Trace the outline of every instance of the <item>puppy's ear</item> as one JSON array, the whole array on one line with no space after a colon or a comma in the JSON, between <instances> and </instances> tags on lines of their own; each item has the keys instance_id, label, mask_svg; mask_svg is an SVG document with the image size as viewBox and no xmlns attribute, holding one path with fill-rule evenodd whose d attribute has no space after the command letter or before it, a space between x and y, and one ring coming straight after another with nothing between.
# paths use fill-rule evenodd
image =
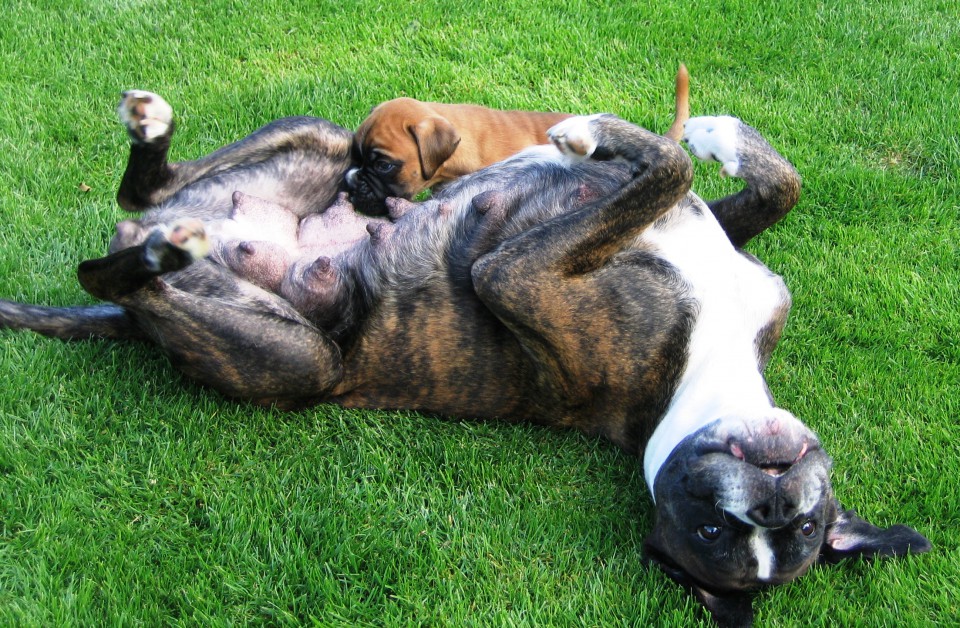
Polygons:
<instances>
[{"instance_id":1,"label":"puppy's ear","mask_svg":"<svg viewBox=\"0 0 960 628\"><path fill-rule=\"evenodd\" d=\"M752 595L747 592L733 592L717 593L711 592L699 585L683 568L678 565L666 554L662 551L653 537L646 539L644 546L644 557L648 565L652 563L661 569L665 574L695 597L708 612L717 625L723 628L738 628L752 626L754 615L752 604Z\"/></svg>"},{"instance_id":2,"label":"puppy's ear","mask_svg":"<svg viewBox=\"0 0 960 628\"><path fill-rule=\"evenodd\" d=\"M825 542L821 552L821 560L830 563L835 563L847 557L861 557L869 559L877 557L895 557L926 552L931 549L931 544L926 538L908 526L897 524L885 529L879 528L860 518L854 510L843 511L837 503L837 517L827 530Z\"/></svg>"},{"instance_id":3,"label":"puppy's ear","mask_svg":"<svg viewBox=\"0 0 960 628\"><path fill-rule=\"evenodd\" d=\"M408 126L408 130L417 144L422 176L425 181L433 177L439 167L452 156L458 145L461 138L451 123L445 118L438 116L431 116L424 119L415 125Z\"/></svg>"}]
</instances>

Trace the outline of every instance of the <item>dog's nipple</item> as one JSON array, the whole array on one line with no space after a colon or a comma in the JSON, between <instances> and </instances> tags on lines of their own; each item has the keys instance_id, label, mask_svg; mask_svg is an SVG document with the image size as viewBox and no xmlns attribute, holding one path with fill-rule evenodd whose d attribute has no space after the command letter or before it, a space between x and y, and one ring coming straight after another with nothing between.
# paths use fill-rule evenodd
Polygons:
<instances>
[{"instance_id":1,"label":"dog's nipple","mask_svg":"<svg viewBox=\"0 0 960 628\"><path fill-rule=\"evenodd\" d=\"M481 215L486 215L489 213L497 214L505 208L505 201L502 193L493 190L489 190L474 196L471 202L474 209Z\"/></svg>"},{"instance_id":2,"label":"dog's nipple","mask_svg":"<svg viewBox=\"0 0 960 628\"><path fill-rule=\"evenodd\" d=\"M335 276L335 269L330 258L326 256L321 256L311 263L304 273L304 277L314 282L322 282L327 281Z\"/></svg>"},{"instance_id":3,"label":"dog's nipple","mask_svg":"<svg viewBox=\"0 0 960 628\"><path fill-rule=\"evenodd\" d=\"M371 243L375 244L382 244L396 228L386 222L376 222L372 221L366 224L366 230L370 235Z\"/></svg>"},{"instance_id":4,"label":"dog's nipple","mask_svg":"<svg viewBox=\"0 0 960 628\"><path fill-rule=\"evenodd\" d=\"M389 217L393 220L397 220L416 207L416 204L408 200L396 197L388 197L385 201Z\"/></svg>"}]
</instances>

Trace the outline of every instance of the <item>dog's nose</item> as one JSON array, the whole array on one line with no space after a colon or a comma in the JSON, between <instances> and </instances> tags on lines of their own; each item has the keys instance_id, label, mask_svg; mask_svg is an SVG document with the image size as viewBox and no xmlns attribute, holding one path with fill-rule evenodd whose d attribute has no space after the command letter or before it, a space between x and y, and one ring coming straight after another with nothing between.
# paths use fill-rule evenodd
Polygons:
<instances>
[{"instance_id":1,"label":"dog's nose","mask_svg":"<svg viewBox=\"0 0 960 628\"><path fill-rule=\"evenodd\" d=\"M798 501L791 491L785 489L777 478L771 477L767 479L773 485L768 493L767 498L760 501L747 510L747 516L759 526L772 529L782 528L792 522L799 515L799 506Z\"/></svg>"},{"instance_id":2,"label":"dog's nose","mask_svg":"<svg viewBox=\"0 0 960 628\"><path fill-rule=\"evenodd\" d=\"M791 507L781 507L767 503L748 510L747 514L756 524L765 528L774 529L782 528L790 523L796 516L798 512L795 506Z\"/></svg>"}]
</instances>

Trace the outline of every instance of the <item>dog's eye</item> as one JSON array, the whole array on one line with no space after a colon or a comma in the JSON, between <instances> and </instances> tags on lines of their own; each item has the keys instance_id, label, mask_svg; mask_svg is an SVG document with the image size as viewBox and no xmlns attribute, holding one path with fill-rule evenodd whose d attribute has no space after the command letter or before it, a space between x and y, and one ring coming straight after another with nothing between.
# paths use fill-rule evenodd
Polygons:
<instances>
[{"instance_id":1,"label":"dog's eye","mask_svg":"<svg viewBox=\"0 0 960 628\"><path fill-rule=\"evenodd\" d=\"M815 535L817 530L817 527L815 522L811 520L806 520L801 524L800 529L802 535L806 537L811 537Z\"/></svg>"},{"instance_id":2,"label":"dog's eye","mask_svg":"<svg viewBox=\"0 0 960 628\"><path fill-rule=\"evenodd\" d=\"M374 170L380 174L388 174L396 168L396 164L392 162L380 159L373 163Z\"/></svg>"},{"instance_id":3,"label":"dog's eye","mask_svg":"<svg viewBox=\"0 0 960 628\"><path fill-rule=\"evenodd\" d=\"M697 528L697 535L703 540L707 542L714 542L721 536L722 528L718 526L708 525L702 525Z\"/></svg>"}]
</instances>

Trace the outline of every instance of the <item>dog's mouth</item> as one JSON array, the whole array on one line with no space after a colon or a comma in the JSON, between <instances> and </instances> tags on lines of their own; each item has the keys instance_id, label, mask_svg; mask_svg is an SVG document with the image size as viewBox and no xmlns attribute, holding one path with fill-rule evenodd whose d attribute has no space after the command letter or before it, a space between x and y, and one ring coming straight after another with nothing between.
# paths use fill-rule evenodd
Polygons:
<instances>
[{"instance_id":1,"label":"dog's mouth","mask_svg":"<svg viewBox=\"0 0 960 628\"><path fill-rule=\"evenodd\" d=\"M773 477L779 477L786 473L792 466L792 464L786 463L778 463L772 465L759 467L762 472Z\"/></svg>"},{"instance_id":2,"label":"dog's mouth","mask_svg":"<svg viewBox=\"0 0 960 628\"><path fill-rule=\"evenodd\" d=\"M775 412L770 415L754 418L719 420L702 433L695 448L695 455L719 454L750 465L770 477L778 478L784 475L815 452L820 451L820 444L816 435L798 420L784 412Z\"/></svg>"},{"instance_id":3,"label":"dog's mouth","mask_svg":"<svg viewBox=\"0 0 960 628\"><path fill-rule=\"evenodd\" d=\"M813 452L820 449L819 443L814 440L805 440L795 443L776 443L766 442L761 445L751 440L742 440L731 438L725 442L719 442L697 448L697 455L718 454L728 455L738 460L746 463L758 469L765 474L777 478L783 476L792 468Z\"/></svg>"},{"instance_id":4,"label":"dog's mouth","mask_svg":"<svg viewBox=\"0 0 960 628\"><path fill-rule=\"evenodd\" d=\"M775 477L779 477L783 475L791 468L802 460L815 446L811 447L811 443L805 441L800 444L799 450L795 455L784 457L771 457L772 452L768 449L764 449L762 457L750 456L754 459L748 459L747 452L742 445L735 441L731 441L728 446L729 453L736 458L757 467L766 474ZM778 452L782 454L787 452Z\"/></svg>"}]
</instances>

